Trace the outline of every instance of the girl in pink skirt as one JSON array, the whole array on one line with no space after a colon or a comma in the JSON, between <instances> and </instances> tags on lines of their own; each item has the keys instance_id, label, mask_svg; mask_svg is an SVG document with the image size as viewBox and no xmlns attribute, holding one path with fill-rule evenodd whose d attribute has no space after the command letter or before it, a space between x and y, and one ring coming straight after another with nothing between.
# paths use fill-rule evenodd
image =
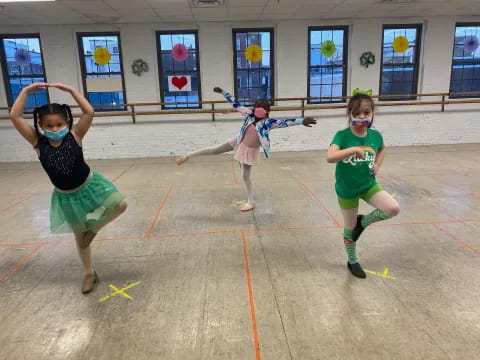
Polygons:
<instances>
[{"instance_id":1,"label":"girl in pink skirt","mask_svg":"<svg viewBox=\"0 0 480 360\"><path fill-rule=\"evenodd\" d=\"M251 171L252 166L258 164L260 160L260 149L261 147L267 159L270 154L270 145L269 130L277 128L282 128L297 125L303 125L309 127L313 124L316 124L316 120L311 117L294 119L278 120L268 117L270 106L268 100L258 100L254 105L253 110L243 106L234 98L230 94L219 87L215 87L213 91L223 94L227 101L245 117L240 133L237 137L219 146L203 149L181 156L176 159L177 165L181 165L190 158L202 155L216 155L234 150L234 159L238 161L241 165L243 170L243 179L247 193L248 198L246 204L239 209L242 211L249 211L255 209L255 204L253 196L253 189L251 181Z\"/></svg>"}]
</instances>

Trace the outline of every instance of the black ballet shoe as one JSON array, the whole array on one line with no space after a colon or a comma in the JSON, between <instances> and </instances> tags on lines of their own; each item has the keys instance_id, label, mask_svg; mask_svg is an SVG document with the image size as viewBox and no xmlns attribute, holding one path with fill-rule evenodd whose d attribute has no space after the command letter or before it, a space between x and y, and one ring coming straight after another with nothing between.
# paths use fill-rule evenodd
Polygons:
<instances>
[{"instance_id":1,"label":"black ballet shoe","mask_svg":"<svg viewBox=\"0 0 480 360\"><path fill-rule=\"evenodd\" d=\"M352 232L352 241L356 242L359 238L362 233L365 229L362 225L362 223L363 215L358 215L357 218L357 222L355 227Z\"/></svg>"},{"instance_id":2,"label":"black ballet shoe","mask_svg":"<svg viewBox=\"0 0 480 360\"><path fill-rule=\"evenodd\" d=\"M353 275L359 278L366 278L366 274L359 263L352 264L348 263L347 264L348 268Z\"/></svg>"}]
</instances>

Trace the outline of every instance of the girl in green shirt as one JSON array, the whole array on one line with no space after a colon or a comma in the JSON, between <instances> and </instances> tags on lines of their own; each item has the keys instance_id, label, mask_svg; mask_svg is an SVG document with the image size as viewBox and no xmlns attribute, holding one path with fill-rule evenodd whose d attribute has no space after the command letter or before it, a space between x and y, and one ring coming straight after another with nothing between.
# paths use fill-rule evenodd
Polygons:
<instances>
[{"instance_id":1,"label":"girl in green shirt","mask_svg":"<svg viewBox=\"0 0 480 360\"><path fill-rule=\"evenodd\" d=\"M347 113L349 118L349 127L336 133L329 148L327 156L327 162L336 164L336 181L335 188L344 220L344 241L348 258L348 267L352 274L360 278L365 278L366 275L359 263L356 254L356 242L365 228L375 222L388 219L398 214L400 209L397 201L377 183L376 177L383 162L385 151L382 135L377 130L371 129L374 113L374 102L370 96L361 92L353 96L348 103ZM369 215L358 215L359 198L376 208Z\"/></svg>"}]
</instances>

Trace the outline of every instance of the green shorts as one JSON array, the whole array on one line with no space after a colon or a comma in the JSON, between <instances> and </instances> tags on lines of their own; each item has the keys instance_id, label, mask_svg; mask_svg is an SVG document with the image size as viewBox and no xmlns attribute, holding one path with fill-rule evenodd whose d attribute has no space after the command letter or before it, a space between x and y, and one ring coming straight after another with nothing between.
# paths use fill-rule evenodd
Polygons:
<instances>
[{"instance_id":1,"label":"green shorts","mask_svg":"<svg viewBox=\"0 0 480 360\"><path fill-rule=\"evenodd\" d=\"M359 199L362 199L367 202L372 198L375 194L384 190L381 185L377 184L375 184L367 191L363 193L359 194L354 198L352 198L346 199L339 196L337 196L339 204L341 209L346 209L344 210L358 208L359 206Z\"/></svg>"}]
</instances>

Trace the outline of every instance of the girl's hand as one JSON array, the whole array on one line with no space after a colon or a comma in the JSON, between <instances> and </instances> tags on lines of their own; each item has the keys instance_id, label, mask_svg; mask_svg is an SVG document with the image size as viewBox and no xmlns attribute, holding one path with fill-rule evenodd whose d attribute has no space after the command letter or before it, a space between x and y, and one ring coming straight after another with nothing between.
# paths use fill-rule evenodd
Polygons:
<instances>
[{"instance_id":1,"label":"girl's hand","mask_svg":"<svg viewBox=\"0 0 480 360\"><path fill-rule=\"evenodd\" d=\"M49 82L48 87L58 88L57 89L68 92L72 92L74 89L71 87L67 85L60 83L50 83Z\"/></svg>"},{"instance_id":2,"label":"girl's hand","mask_svg":"<svg viewBox=\"0 0 480 360\"><path fill-rule=\"evenodd\" d=\"M354 154L357 158L362 159L363 159L365 154L363 150L359 147L355 147L353 148L354 150Z\"/></svg>"},{"instance_id":3,"label":"girl's hand","mask_svg":"<svg viewBox=\"0 0 480 360\"><path fill-rule=\"evenodd\" d=\"M378 175L380 167L379 165L375 163L371 171L372 172L372 176L376 177Z\"/></svg>"},{"instance_id":4,"label":"girl's hand","mask_svg":"<svg viewBox=\"0 0 480 360\"><path fill-rule=\"evenodd\" d=\"M47 83L40 82L36 83L33 83L30 85L22 89L24 91L29 94L39 91L45 90L47 89L49 84Z\"/></svg>"},{"instance_id":5,"label":"girl's hand","mask_svg":"<svg viewBox=\"0 0 480 360\"><path fill-rule=\"evenodd\" d=\"M222 93L223 91L223 89L219 87L214 87L213 91L217 93Z\"/></svg>"},{"instance_id":6,"label":"girl's hand","mask_svg":"<svg viewBox=\"0 0 480 360\"><path fill-rule=\"evenodd\" d=\"M308 127L312 127L311 124L317 124L316 120L312 117L306 117L308 118L304 118L303 123L304 126Z\"/></svg>"}]
</instances>

